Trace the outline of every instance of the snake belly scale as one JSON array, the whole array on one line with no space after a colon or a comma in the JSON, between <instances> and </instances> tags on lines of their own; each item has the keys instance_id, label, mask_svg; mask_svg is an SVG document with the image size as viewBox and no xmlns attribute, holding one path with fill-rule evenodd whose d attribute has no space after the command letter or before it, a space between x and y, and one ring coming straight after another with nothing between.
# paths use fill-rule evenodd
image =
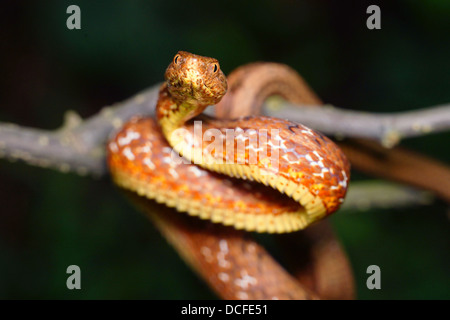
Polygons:
<instances>
[{"instance_id":1,"label":"snake belly scale","mask_svg":"<svg viewBox=\"0 0 450 320\"><path fill-rule=\"evenodd\" d=\"M188 214L249 231L279 233L290 232L302 229L337 210L344 199L350 175L350 165L342 151L328 138L302 125L281 119L249 116L230 120L222 120L200 115L207 106L219 103L227 89L227 82L217 60L181 51L176 55L166 71L166 82L162 85L156 109L157 119L134 117L108 142L108 164L114 180L119 186ZM174 161L174 151L190 161ZM214 143L206 144L214 136Z\"/></svg>"}]
</instances>

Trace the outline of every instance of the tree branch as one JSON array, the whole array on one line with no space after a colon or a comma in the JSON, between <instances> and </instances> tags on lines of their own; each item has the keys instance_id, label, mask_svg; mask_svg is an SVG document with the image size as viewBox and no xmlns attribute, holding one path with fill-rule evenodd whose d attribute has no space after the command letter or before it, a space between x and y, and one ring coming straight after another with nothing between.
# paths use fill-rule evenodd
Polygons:
<instances>
[{"instance_id":1,"label":"tree branch","mask_svg":"<svg viewBox=\"0 0 450 320\"><path fill-rule=\"evenodd\" d=\"M346 199L341 208L341 211L351 212L362 211L380 208L384 209L389 208L397 208L418 205L426 205L431 203L434 199L433 194L427 191L417 190L417 189L402 185L383 181L358 181L350 183L346 198Z\"/></svg>"},{"instance_id":2,"label":"tree branch","mask_svg":"<svg viewBox=\"0 0 450 320\"><path fill-rule=\"evenodd\" d=\"M73 112L67 114L65 123L59 130L51 131L23 127L13 124L0 123L0 156L14 160L19 159L33 165L52 168L65 172L71 171L80 174L102 175L106 173L106 168L104 158L104 145L108 137L125 122L134 115L153 115L160 84L158 84L124 101L104 108L96 115L84 120L79 119ZM422 110L393 114L375 114L344 110L329 106L320 108L300 108L281 101L275 111L270 105L266 110L269 115L287 118L304 124L330 135L352 137L377 138L384 142L384 145L392 146L402 137L418 136L433 132L448 130L450 126L450 104Z\"/></svg>"},{"instance_id":3,"label":"tree branch","mask_svg":"<svg viewBox=\"0 0 450 320\"><path fill-rule=\"evenodd\" d=\"M338 137L366 138L379 140L383 146L390 148L399 143L402 138L416 137L431 133L446 131L450 129L450 104L431 107L419 110L395 113L380 113L380 114L347 110L338 108L331 105L322 106L319 110L310 106L304 106L299 111L299 106L292 105L284 102L272 104L270 102L265 105L265 114L276 117L283 118L287 118L292 121L298 122L322 132L326 134Z\"/></svg>"},{"instance_id":4,"label":"tree branch","mask_svg":"<svg viewBox=\"0 0 450 320\"><path fill-rule=\"evenodd\" d=\"M147 115L153 114L160 85L155 85L149 89L113 106L104 108L96 115L83 121L73 112L67 112L64 124L59 130L51 131L22 127L14 124L0 123L0 156L14 160L22 160L31 165L55 169L65 172L73 172L83 175L87 174L102 175L106 173L104 146L107 139L112 132L121 127L123 123L133 116L138 114Z\"/></svg>"}]
</instances>

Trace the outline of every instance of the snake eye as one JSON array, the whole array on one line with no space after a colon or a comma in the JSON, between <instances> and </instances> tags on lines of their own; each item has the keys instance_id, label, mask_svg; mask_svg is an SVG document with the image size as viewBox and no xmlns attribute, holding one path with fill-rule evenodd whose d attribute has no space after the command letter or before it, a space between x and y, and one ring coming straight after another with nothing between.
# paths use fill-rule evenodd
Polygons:
<instances>
[{"instance_id":1,"label":"snake eye","mask_svg":"<svg viewBox=\"0 0 450 320\"><path fill-rule=\"evenodd\" d=\"M215 62L214 65L213 71L215 74L218 70L218 66Z\"/></svg>"},{"instance_id":2,"label":"snake eye","mask_svg":"<svg viewBox=\"0 0 450 320\"><path fill-rule=\"evenodd\" d=\"M180 57L181 56L177 54L174 58L173 62L175 63L173 64L178 64L178 61Z\"/></svg>"}]
</instances>

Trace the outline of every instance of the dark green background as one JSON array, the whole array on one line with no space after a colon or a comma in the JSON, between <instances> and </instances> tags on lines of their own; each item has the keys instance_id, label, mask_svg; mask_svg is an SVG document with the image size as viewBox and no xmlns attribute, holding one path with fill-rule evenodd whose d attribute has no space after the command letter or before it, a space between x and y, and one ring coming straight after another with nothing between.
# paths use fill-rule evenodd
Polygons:
<instances>
[{"instance_id":1,"label":"dark green background","mask_svg":"<svg viewBox=\"0 0 450 320\"><path fill-rule=\"evenodd\" d=\"M390 112L415 109L450 102L450 1L391 1L381 2L347 1L241 1L220 3L216 1L55 1L2 1L0 5L0 121L49 129L58 128L66 110L73 109L84 117L95 114L104 106L124 99L161 80L166 66L178 49L218 58L226 74L241 64L257 60L285 62L298 70L324 101L347 108L377 112ZM0 164L0 298L61 298L65 299L122 298L215 298L208 288L187 268L145 217L136 212L112 186L108 179L95 180L27 166L2 160ZM340 212L331 218L352 262L358 287L358 299L407 299L450 298L450 247L448 205L437 200L432 205L405 209L389 209L360 212ZM402 145L449 163L450 135L443 133L403 141ZM371 291L365 287L366 267L372 264L380 265L382 273L382 290ZM72 264L80 265L82 272L82 291L66 290L66 267ZM366 28L367 4L380 3L383 29L371 31ZM66 7L71 4L79 4L82 14L82 29L70 31L66 27ZM354 180L368 178L354 171Z\"/></svg>"}]
</instances>

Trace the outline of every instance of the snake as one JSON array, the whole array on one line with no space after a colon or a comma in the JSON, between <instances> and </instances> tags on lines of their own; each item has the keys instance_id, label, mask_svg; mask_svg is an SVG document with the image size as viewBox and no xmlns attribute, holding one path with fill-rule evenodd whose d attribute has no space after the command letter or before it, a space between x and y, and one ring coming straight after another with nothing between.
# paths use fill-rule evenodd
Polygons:
<instances>
[{"instance_id":1,"label":"snake","mask_svg":"<svg viewBox=\"0 0 450 320\"><path fill-rule=\"evenodd\" d=\"M210 105L217 105L218 113L233 117L240 104L247 112L275 93L296 103L318 102L297 72L284 65L266 63L262 65L251 64L237 70L228 77L229 84L216 59L179 51L167 68L156 106L156 118L136 116L129 120L107 144L107 162L114 182L128 193L143 210L150 214L168 240L175 246L182 257L201 274L207 274L206 280L222 297L233 299L296 299L351 296L353 291L349 267L342 250L326 224L319 221L337 210L344 200L350 176L350 165L344 153L327 137L303 125L282 119L260 116L247 116L228 119L211 117L201 113ZM322 251L341 261L341 269L334 278L329 276L326 268L316 273L316 283L304 279L312 278L310 267L300 268L296 275L290 275L253 240L247 236L249 231L284 234L291 233L297 238L298 230L309 227L301 236L310 240L304 253L311 258L310 265L331 265L334 259L311 253ZM250 92L252 79L244 75L254 68L266 72L270 80L258 88L259 92ZM340 292L329 294L336 283L348 288ZM170 207L201 219L174 213Z\"/></svg>"}]
</instances>

